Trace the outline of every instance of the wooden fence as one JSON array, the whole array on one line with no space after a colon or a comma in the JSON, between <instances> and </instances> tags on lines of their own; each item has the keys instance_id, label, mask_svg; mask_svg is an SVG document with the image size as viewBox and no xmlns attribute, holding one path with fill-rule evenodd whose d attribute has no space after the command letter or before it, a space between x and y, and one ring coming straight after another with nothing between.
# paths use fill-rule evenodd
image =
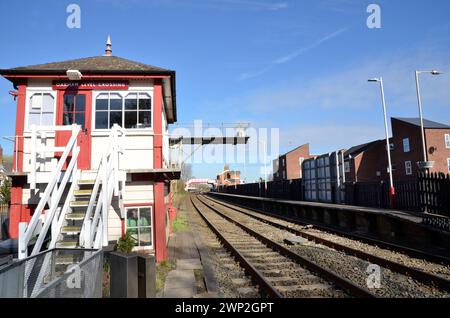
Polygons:
<instances>
[{"instance_id":1,"label":"wooden fence","mask_svg":"<svg viewBox=\"0 0 450 318\"><path fill-rule=\"evenodd\" d=\"M431 173L419 173L417 180L409 181L399 181L395 182L395 188L396 192L394 202L395 209L416 212L426 212L443 216L450 217L450 175ZM295 180L274 181L267 183L267 191L264 191L265 187L265 183L256 183L218 188L219 192L261 197L269 197L278 199L304 201L304 187L300 178ZM357 182L357 183L345 183L345 204L359 206L390 209L389 188L387 182Z\"/></svg>"},{"instance_id":2,"label":"wooden fence","mask_svg":"<svg viewBox=\"0 0 450 318\"><path fill-rule=\"evenodd\" d=\"M447 216L450 217L450 175L446 175L442 173L433 173L429 174L419 173L418 180L418 191L420 194L420 204L423 208L423 210L429 213Z\"/></svg>"},{"instance_id":3,"label":"wooden fence","mask_svg":"<svg viewBox=\"0 0 450 318\"><path fill-rule=\"evenodd\" d=\"M345 183L345 203L349 205L361 206L366 207L383 208L387 209L390 208L389 188L389 184L385 182L359 182L355 183ZM394 205L395 209L416 212L422 212L423 208L420 204L420 194L418 190L418 185L417 181L401 181L395 183L395 190Z\"/></svg>"}]
</instances>

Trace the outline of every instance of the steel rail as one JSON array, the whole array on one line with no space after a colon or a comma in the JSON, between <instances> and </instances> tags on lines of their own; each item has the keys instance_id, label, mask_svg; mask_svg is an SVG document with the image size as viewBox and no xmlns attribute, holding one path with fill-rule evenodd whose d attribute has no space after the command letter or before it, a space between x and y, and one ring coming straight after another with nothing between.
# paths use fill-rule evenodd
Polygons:
<instances>
[{"instance_id":1,"label":"steel rail","mask_svg":"<svg viewBox=\"0 0 450 318\"><path fill-rule=\"evenodd\" d=\"M212 201L218 204L272 226L280 229L285 230L314 242L345 253L345 254L354 256L389 269L395 272L412 277L418 281L427 285L433 285L446 291L450 292L450 280L443 278L443 277L414 268L380 257L331 241L284 225L277 223L229 206L215 200L208 198Z\"/></svg>"},{"instance_id":2,"label":"steel rail","mask_svg":"<svg viewBox=\"0 0 450 318\"><path fill-rule=\"evenodd\" d=\"M338 275L331 271L307 259L276 242L255 231L236 220L226 215L217 209L206 204L199 199L198 200L211 210L230 222L238 226L270 248L313 272L325 279L334 283L341 288L347 291L352 295L365 298L376 298L378 297L366 289L359 286L347 279Z\"/></svg>"},{"instance_id":3,"label":"steel rail","mask_svg":"<svg viewBox=\"0 0 450 318\"><path fill-rule=\"evenodd\" d=\"M342 230L313 221L303 221L299 219L280 215L264 211L236 203L231 203L224 201L228 204L231 204L241 208L245 209L276 218L303 226L312 225L318 229L329 232L352 239L356 239L364 242L398 252L404 253L410 256L434 262L450 265L450 258L443 255L431 254L424 251L393 243L380 240L370 237L354 233L350 233ZM216 198L213 200L220 200ZM210 194L208 197L211 198Z\"/></svg>"},{"instance_id":4,"label":"steel rail","mask_svg":"<svg viewBox=\"0 0 450 318\"><path fill-rule=\"evenodd\" d=\"M199 207L195 204L192 195L190 199L193 206L208 226L214 233L225 247L236 259L246 272L251 276L253 281L270 297L275 298L283 298L283 295L278 291L275 288L261 273L224 237L218 228L214 226L210 220L201 212Z\"/></svg>"}]
</instances>

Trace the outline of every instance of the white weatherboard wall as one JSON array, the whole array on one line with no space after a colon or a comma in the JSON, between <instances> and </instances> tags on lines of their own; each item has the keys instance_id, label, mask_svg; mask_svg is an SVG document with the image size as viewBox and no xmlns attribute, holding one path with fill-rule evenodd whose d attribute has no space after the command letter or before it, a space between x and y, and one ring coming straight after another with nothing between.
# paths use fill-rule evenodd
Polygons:
<instances>
[{"instance_id":1,"label":"white weatherboard wall","mask_svg":"<svg viewBox=\"0 0 450 318\"><path fill-rule=\"evenodd\" d=\"M153 137L152 133L129 131L127 131L124 143L124 155L120 157L119 165L119 169L123 170L138 169L153 169ZM94 132L92 138L91 169L96 170L100 164L102 156L105 154L109 146L109 134Z\"/></svg>"},{"instance_id":2,"label":"white weatherboard wall","mask_svg":"<svg viewBox=\"0 0 450 318\"><path fill-rule=\"evenodd\" d=\"M123 196L123 201L125 205L142 204L153 203L154 201L153 190L154 192L153 182L149 181L139 181L137 182L127 182L125 188Z\"/></svg>"}]
</instances>

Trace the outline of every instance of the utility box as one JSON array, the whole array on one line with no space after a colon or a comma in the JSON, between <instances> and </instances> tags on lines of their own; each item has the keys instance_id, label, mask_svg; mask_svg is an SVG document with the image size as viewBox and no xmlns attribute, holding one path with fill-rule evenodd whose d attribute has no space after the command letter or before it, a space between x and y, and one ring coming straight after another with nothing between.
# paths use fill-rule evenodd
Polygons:
<instances>
[{"instance_id":1,"label":"utility box","mask_svg":"<svg viewBox=\"0 0 450 318\"><path fill-rule=\"evenodd\" d=\"M110 298L138 298L138 256L135 254L125 254L114 252L110 254Z\"/></svg>"},{"instance_id":2,"label":"utility box","mask_svg":"<svg viewBox=\"0 0 450 318\"><path fill-rule=\"evenodd\" d=\"M145 254L137 256L138 272L138 298L156 298L156 263L155 256L151 254Z\"/></svg>"}]
</instances>

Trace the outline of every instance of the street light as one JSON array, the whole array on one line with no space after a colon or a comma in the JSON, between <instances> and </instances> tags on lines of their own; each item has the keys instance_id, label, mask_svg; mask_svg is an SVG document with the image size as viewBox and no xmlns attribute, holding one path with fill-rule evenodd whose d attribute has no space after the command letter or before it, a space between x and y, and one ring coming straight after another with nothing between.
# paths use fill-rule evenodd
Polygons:
<instances>
[{"instance_id":1,"label":"street light","mask_svg":"<svg viewBox=\"0 0 450 318\"><path fill-rule=\"evenodd\" d=\"M424 129L423 121L421 96L420 92L419 75L423 73L428 73L435 76L437 75L441 75L442 73L441 72L436 70L426 71L417 71L416 69L415 74L416 82L416 86L418 102L420 119L421 133L422 142L423 154L423 162L419 162L418 164L420 169L426 170L426 169L434 167L432 162L428 162L425 142Z\"/></svg>"},{"instance_id":2,"label":"street light","mask_svg":"<svg viewBox=\"0 0 450 318\"><path fill-rule=\"evenodd\" d=\"M375 78L367 80L370 82L376 82L380 83L382 102L384 117L385 130L386 140L386 148L388 160L388 165L390 181L390 193L389 191L390 198L390 202L391 208L394 208L394 202L395 190L393 181L392 168L390 149L389 137L387 119L387 115L385 98L384 91L383 78L381 77L379 78Z\"/></svg>"}]
</instances>

